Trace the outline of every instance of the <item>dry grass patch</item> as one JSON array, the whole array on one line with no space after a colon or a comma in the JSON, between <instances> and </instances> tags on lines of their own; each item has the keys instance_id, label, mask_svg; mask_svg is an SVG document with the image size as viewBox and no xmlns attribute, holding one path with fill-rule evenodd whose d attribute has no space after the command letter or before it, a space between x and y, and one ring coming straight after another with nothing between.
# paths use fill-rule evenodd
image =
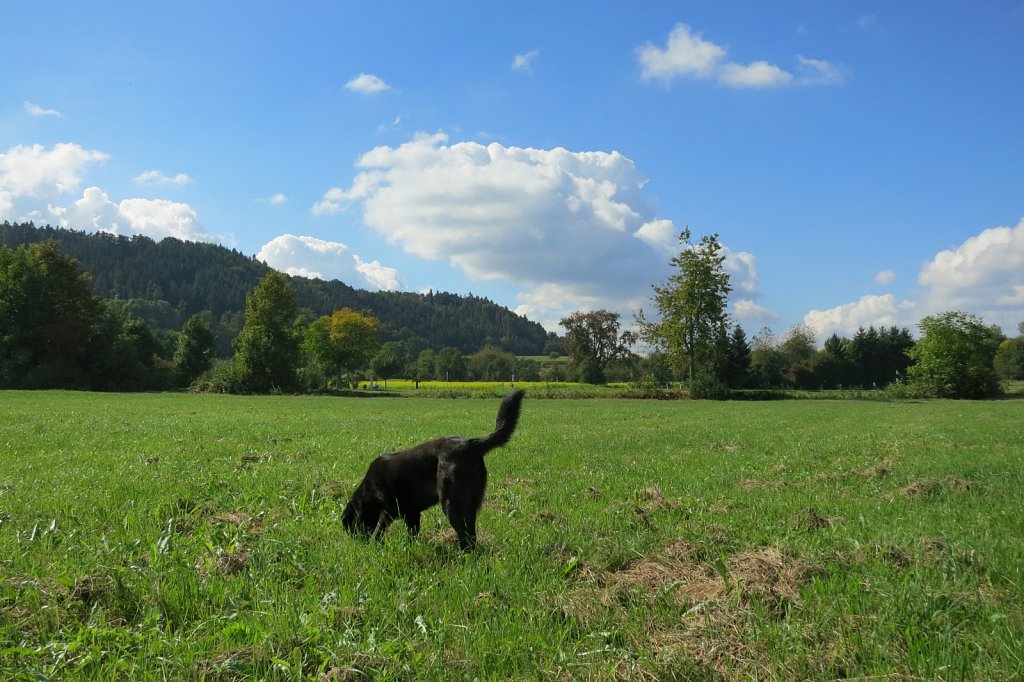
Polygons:
<instances>
[{"instance_id":1,"label":"dry grass patch","mask_svg":"<svg viewBox=\"0 0 1024 682\"><path fill-rule=\"evenodd\" d=\"M261 533L262 523L262 515L251 515L240 511L236 511L218 515L213 517L212 521L217 524L225 524L230 525L239 530L243 530L250 533L257 535Z\"/></svg>"},{"instance_id":2,"label":"dry grass patch","mask_svg":"<svg viewBox=\"0 0 1024 682\"><path fill-rule=\"evenodd\" d=\"M776 480L772 481L767 481L759 479L746 479L738 483L743 490L748 491L761 489L776 490L785 487L785 482Z\"/></svg>"},{"instance_id":3,"label":"dry grass patch","mask_svg":"<svg viewBox=\"0 0 1024 682\"><path fill-rule=\"evenodd\" d=\"M861 471L861 475L868 478L881 479L889 477L893 473L894 465L892 461L888 459L881 461L868 467Z\"/></svg>"},{"instance_id":4,"label":"dry grass patch","mask_svg":"<svg viewBox=\"0 0 1024 682\"><path fill-rule=\"evenodd\" d=\"M937 477L930 477L914 481L899 491L902 496L909 499L925 499L949 492L961 492L970 490L973 486L969 480L954 476L939 476Z\"/></svg>"},{"instance_id":5,"label":"dry grass patch","mask_svg":"<svg viewBox=\"0 0 1024 682\"><path fill-rule=\"evenodd\" d=\"M814 531L829 528L837 524L841 520L839 517L825 516L813 507L808 507L793 515L793 523L798 526Z\"/></svg>"},{"instance_id":6,"label":"dry grass patch","mask_svg":"<svg viewBox=\"0 0 1024 682\"><path fill-rule=\"evenodd\" d=\"M681 504L675 501L667 499L662 492L657 486L651 486L638 492L637 497L639 501L639 509L645 513L650 513L656 511L676 510L680 508Z\"/></svg>"},{"instance_id":7,"label":"dry grass patch","mask_svg":"<svg viewBox=\"0 0 1024 682\"><path fill-rule=\"evenodd\" d=\"M523 478L518 476L510 476L500 483L503 485L514 486L518 485L523 486L533 486L537 484L536 479Z\"/></svg>"},{"instance_id":8,"label":"dry grass patch","mask_svg":"<svg viewBox=\"0 0 1024 682\"><path fill-rule=\"evenodd\" d=\"M578 584L569 594L563 610L586 625L617 611L641 609L647 610L644 636L632 642L637 649L648 651L661 667L671 667L672 661L686 659L721 675L745 677L763 672L771 654L751 644L752 622L767 613L776 618L784 618L788 610L800 603L800 586L812 573L811 566L802 560L785 556L775 548L768 547L737 553L726 559L702 560L700 548L681 539L650 556L635 560L618 571L600 571L580 562L572 573ZM667 603L679 618L666 619L658 605Z\"/></svg>"}]
</instances>

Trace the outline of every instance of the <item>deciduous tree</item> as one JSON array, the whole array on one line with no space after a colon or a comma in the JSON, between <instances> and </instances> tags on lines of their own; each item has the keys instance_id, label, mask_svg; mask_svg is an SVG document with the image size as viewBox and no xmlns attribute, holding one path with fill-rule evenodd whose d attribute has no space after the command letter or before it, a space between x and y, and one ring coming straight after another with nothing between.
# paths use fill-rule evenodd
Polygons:
<instances>
[{"instance_id":1,"label":"deciduous tree","mask_svg":"<svg viewBox=\"0 0 1024 682\"><path fill-rule=\"evenodd\" d=\"M417 357L415 372L415 379L417 387L419 382L434 379L437 365L437 353L432 349L427 348L421 351Z\"/></svg>"},{"instance_id":2,"label":"deciduous tree","mask_svg":"<svg viewBox=\"0 0 1024 682\"><path fill-rule=\"evenodd\" d=\"M481 381L511 381L516 368L516 357L511 353L492 345L487 345L469 358L468 367L474 379Z\"/></svg>"},{"instance_id":3,"label":"deciduous tree","mask_svg":"<svg viewBox=\"0 0 1024 682\"><path fill-rule=\"evenodd\" d=\"M371 360L371 367L375 375L384 380L386 389L387 380L398 376L407 363L406 358L406 347L404 343L391 341L384 344Z\"/></svg>"},{"instance_id":4,"label":"deciduous tree","mask_svg":"<svg viewBox=\"0 0 1024 682\"><path fill-rule=\"evenodd\" d=\"M604 383L606 366L613 360L627 357L630 353L630 347L636 342L636 335L628 331L620 333L620 314L606 310L598 310L589 312L576 312L569 316L560 320L560 325L566 329L565 342L569 355L571 365L583 382L594 384Z\"/></svg>"},{"instance_id":5,"label":"deciduous tree","mask_svg":"<svg viewBox=\"0 0 1024 682\"><path fill-rule=\"evenodd\" d=\"M93 326L103 308L103 302L91 292L91 276L81 271L77 261L61 252L55 242L47 241L14 249L0 248L0 386L15 387L23 386L40 387L88 387L88 377L82 376L88 359L86 354L94 333Z\"/></svg>"},{"instance_id":6,"label":"deciduous tree","mask_svg":"<svg viewBox=\"0 0 1024 682\"><path fill-rule=\"evenodd\" d=\"M351 375L366 366L379 347L379 322L374 316L347 308L342 308L335 311L329 316L324 316L313 322L306 331L305 348L315 356L324 366L327 372L341 381L347 380L351 386Z\"/></svg>"},{"instance_id":7,"label":"deciduous tree","mask_svg":"<svg viewBox=\"0 0 1024 682\"><path fill-rule=\"evenodd\" d=\"M216 338L210 326L198 315L194 315L187 320L183 326L178 341L174 356L174 362L186 383L189 383L211 367L216 343Z\"/></svg>"},{"instance_id":8,"label":"deciduous tree","mask_svg":"<svg viewBox=\"0 0 1024 682\"><path fill-rule=\"evenodd\" d=\"M998 375L1003 379L1016 380L1024 379L1024 335L1013 339L1007 339L1000 344L994 359L994 365Z\"/></svg>"},{"instance_id":9,"label":"deciduous tree","mask_svg":"<svg viewBox=\"0 0 1024 682\"><path fill-rule=\"evenodd\" d=\"M266 392L271 390L292 391L298 386L297 371L299 359L299 340L293 325L296 316L295 293L284 275L276 271L269 271L246 297L245 323L236 341L235 367L242 384L249 390L256 392Z\"/></svg>"},{"instance_id":10,"label":"deciduous tree","mask_svg":"<svg viewBox=\"0 0 1024 682\"><path fill-rule=\"evenodd\" d=\"M994 366L994 357L1004 336L998 327L985 325L978 316L958 311L950 311L937 315L925 317L919 324L923 337L907 352L914 362L909 371L914 386L928 395L947 398L985 398L997 395L1001 390Z\"/></svg>"},{"instance_id":11,"label":"deciduous tree","mask_svg":"<svg viewBox=\"0 0 1024 682\"><path fill-rule=\"evenodd\" d=\"M726 308L731 287L729 274L724 269L725 256L716 234L703 236L697 244L692 243L690 229L684 229L679 237L681 252L669 262L676 270L664 285L654 285L655 294L653 298L659 317L658 321L647 321L641 310L637 317L641 330L641 338L655 346L664 349L676 371L685 377L693 392L702 393L712 389L718 382L717 375L724 346L720 337L729 328Z\"/></svg>"},{"instance_id":12,"label":"deciduous tree","mask_svg":"<svg viewBox=\"0 0 1024 682\"><path fill-rule=\"evenodd\" d=\"M466 378L467 368L466 360L459 349L451 346L440 349L437 355L436 366L437 379L447 381L460 381Z\"/></svg>"}]
</instances>

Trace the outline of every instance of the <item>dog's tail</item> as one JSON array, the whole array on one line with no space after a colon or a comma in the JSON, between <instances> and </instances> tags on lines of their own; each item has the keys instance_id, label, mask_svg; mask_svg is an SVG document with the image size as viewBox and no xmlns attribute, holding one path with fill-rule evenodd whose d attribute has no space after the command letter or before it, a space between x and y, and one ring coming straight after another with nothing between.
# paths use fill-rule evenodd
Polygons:
<instances>
[{"instance_id":1,"label":"dog's tail","mask_svg":"<svg viewBox=\"0 0 1024 682\"><path fill-rule=\"evenodd\" d=\"M489 435L481 439L476 439L478 446L482 448L481 455L490 450L502 446L508 443L517 426L521 408L521 404L525 391L520 389L506 396L500 405L497 416L495 430Z\"/></svg>"}]
</instances>

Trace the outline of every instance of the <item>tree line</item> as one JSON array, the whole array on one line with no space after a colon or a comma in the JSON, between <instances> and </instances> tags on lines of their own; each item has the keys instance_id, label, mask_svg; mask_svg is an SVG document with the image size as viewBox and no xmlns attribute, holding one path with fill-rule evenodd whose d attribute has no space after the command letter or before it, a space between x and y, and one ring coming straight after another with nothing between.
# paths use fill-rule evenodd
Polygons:
<instances>
[{"instance_id":1,"label":"tree line","mask_svg":"<svg viewBox=\"0 0 1024 682\"><path fill-rule=\"evenodd\" d=\"M254 258L220 246L167 238L158 242L141 235L130 237L5 222L0 223L0 246L9 248L52 240L92 275L91 289L97 296L124 302L129 315L146 321L155 332L177 331L191 317L198 314L216 335L216 354L222 358L233 354L232 344L244 324L245 298L272 268ZM519 355L540 355L551 338L542 326L482 297L441 292L417 293L358 290L339 280L329 281L286 276L295 293L298 311L311 318L330 314L341 307L370 311L379 321L382 341L402 341L412 345L433 348L454 347L468 355L489 344Z\"/></svg>"},{"instance_id":2,"label":"tree line","mask_svg":"<svg viewBox=\"0 0 1024 682\"><path fill-rule=\"evenodd\" d=\"M91 277L80 269L76 260L61 252L53 241L12 248L0 248L0 388L67 388L101 390L155 390L187 385L210 366L213 356L214 338L210 328L197 317L190 318L178 333L160 336L143 320L132 316L123 302L101 298L92 291Z\"/></svg>"},{"instance_id":3,"label":"tree line","mask_svg":"<svg viewBox=\"0 0 1024 682\"><path fill-rule=\"evenodd\" d=\"M199 382L198 387L208 390L226 392L312 391L327 388L354 388L364 383L388 380L395 377L414 378L417 382L435 379L458 381L469 379L492 381L527 380L539 380L539 364L489 344L466 358L458 348L450 346L439 349L423 348L417 352L415 347L403 341L380 342L380 321L368 312L343 307L311 321L298 313L295 291L285 276L275 271L269 271L246 298L245 323L236 341L236 352L231 362L222 364Z\"/></svg>"},{"instance_id":4,"label":"tree line","mask_svg":"<svg viewBox=\"0 0 1024 682\"><path fill-rule=\"evenodd\" d=\"M178 330L156 330L134 313L130 303L96 295L92 277L53 240L20 245L16 248L0 247L0 388L65 388L99 390L163 390L193 385L204 390L249 393L310 391L333 387L350 387L372 379L386 380L397 376L455 381L470 379L507 381L518 375L523 380L540 380L540 364L489 343L467 356L456 346L430 348L423 337L413 334L406 340L384 341L383 324L371 311L343 307L319 317L300 307L294 279L269 269L246 296L239 332L232 345L232 356L218 360L216 336L204 312L189 317Z\"/></svg>"},{"instance_id":5,"label":"tree line","mask_svg":"<svg viewBox=\"0 0 1024 682\"><path fill-rule=\"evenodd\" d=\"M1000 392L1000 379L1024 379L1024 322L1019 337L1011 339L973 315L953 310L921 321L922 338L916 342L907 328L860 329L850 340L833 334L819 350L813 330L797 324L780 339L767 327L752 338L726 314L731 287L716 234L693 242L687 229L680 236L680 253L670 261L676 270L665 283L654 285L655 320L637 312L634 329L621 330L619 314L604 310L577 312L561 320L566 336L544 333L544 351L569 354L569 365L521 357L489 339L470 353L455 345L432 346L417 330L406 328L396 336L370 308L336 307L321 315L300 303L300 281L268 268L245 297L244 308L232 318L237 327L229 358L218 359L219 340L210 309L189 316L178 329L154 328L138 312L138 299L103 298L96 293L93 278L53 240L0 248L0 388L85 388L99 390L150 390L195 385L209 390L239 392L304 391L357 385L360 381L395 378L462 380L580 381L599 384L613 379L652 389L679 382L694 397L727 397L737 389L794 388L880 388L896 383L914 386L920 394L947 397L989 397ZM642 340L654 350L641 358L631 349Z\"/></svg>"},{"instance_id":6,"label":"tree line","mask_svg":"<svg viewBox=\"0 0 1024 682\"><path fill-rule=\"evenodd\" d=\"M908 328L861 328L850 340L833 333L819 350L815 333L804 324L793 326L781 340L767 327L749 340L743 328L732 321L727 313L730 278L724 267L725 257L717 235L706 235L695 243L688 228L679 235L680 252L669 261L674 270L665 283L653 285L656 318L650 321L641 309L635 317L639 333L621 332L619 314L604 310L576 313L561 320L574 374L581 381L602 382L618 369L640 374L639 384L657 388L678 381L693 397L727 397L738 389L796 388L800 389L881 388L901 383L921 395L962 398L984 398L1000 394L1002 379L1024 379L1024 322L1019 327L1022 336L1010 340L996 327L967 312L952 311L925 317L920 324L922 338L916 342ZM629 348L640 339L656 350L642 359L636 358Z\"/></svg>"}]
</instances>

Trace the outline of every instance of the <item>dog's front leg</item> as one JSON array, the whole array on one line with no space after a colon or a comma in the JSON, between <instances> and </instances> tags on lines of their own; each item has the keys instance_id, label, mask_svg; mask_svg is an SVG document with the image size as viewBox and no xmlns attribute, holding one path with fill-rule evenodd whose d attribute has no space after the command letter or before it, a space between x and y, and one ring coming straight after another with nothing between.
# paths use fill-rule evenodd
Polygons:
<instances>
[{"instance_id":1,"label":"dog's front leg","mask_svg":"<svg viewBox=\"0 0 1024 682\"><path fill-rule=\"evenodd\" d=\"M380 538L390 525L394 518L389 509L385 506L381 510L376 524L371 534L375 540L379 540Z\"/></svg>"}]
</instances>

